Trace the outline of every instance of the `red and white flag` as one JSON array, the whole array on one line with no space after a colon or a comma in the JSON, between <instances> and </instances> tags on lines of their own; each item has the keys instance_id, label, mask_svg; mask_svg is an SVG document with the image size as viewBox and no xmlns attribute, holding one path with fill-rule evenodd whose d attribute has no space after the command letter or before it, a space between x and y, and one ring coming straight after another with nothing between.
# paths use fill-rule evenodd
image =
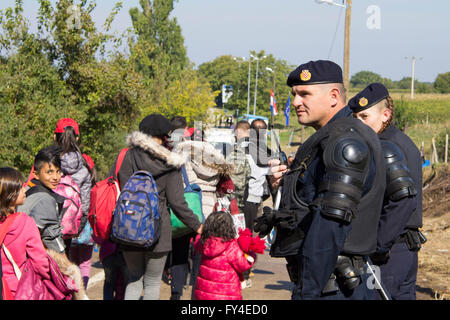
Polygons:
<instances>
[{"instance_id":1,"label":"red and white flag","mask_svg":"<svg viewBox=\"0 0 450 320\"><path fill-rule=\"evenodd\" d=\"M271 101L270 99L271 112L274 116L278 115L277 105L276 103L276 99L275 99L273 90L271 90Z\"/></svg>"}]
</instances>

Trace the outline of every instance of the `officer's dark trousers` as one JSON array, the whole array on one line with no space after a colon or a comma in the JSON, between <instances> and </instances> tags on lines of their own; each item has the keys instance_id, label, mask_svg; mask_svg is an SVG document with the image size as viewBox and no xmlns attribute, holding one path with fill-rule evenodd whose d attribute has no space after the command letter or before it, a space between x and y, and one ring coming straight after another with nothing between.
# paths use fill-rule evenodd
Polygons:
<instances>
[{"instance_id":1,"label":"officer's dark trousers","mask_svg":"<svg viewBox=\"0 0 450 320\"><path fill-rule=\"evenodd\" d=\"M409 250L406 243L395 243L392 248L389 260L386 264L380 266L381 278L386 289L390 294L393 300L416 300L416 295L415 288L418 269L418 253ZM379 295L375 295L377 299L380 299Z\"/></svg>"},{"instance_id":2,"label":"officer's dark trousers","mask_svg":"<svg viewBox=\"0 0 450 320\"><path fill-rule=\"evenodd\" d=\"M366 273L361 276L361 282L359 286L353 290L350 291L345 289L343 286L339 285L340 290L334 293L322 295L314 300L373 300L376 293L375 288L368 286L370 275ZM300 296L298 288L295 288L292 295L292 300L302 300L301 296Z\"/></svg>"}]
</instances>

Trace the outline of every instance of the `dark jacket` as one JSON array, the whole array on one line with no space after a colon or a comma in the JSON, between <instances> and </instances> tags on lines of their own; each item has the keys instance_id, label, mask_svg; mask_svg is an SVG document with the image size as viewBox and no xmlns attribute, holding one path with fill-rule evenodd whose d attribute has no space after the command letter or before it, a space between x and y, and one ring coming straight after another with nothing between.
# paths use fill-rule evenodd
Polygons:
<instances>
[{"instance_id":1,"label":"dark jacket","mask_svg":"<svg viewBox=\"0 0 450 320\"><path fill-rule=\"evenodd\" d=\"M60 223L62 218L61 212L65 198L55 193L42 185L40 181L34 179L31 181L35 186L28 189L26 194L27 196L25 203L17 208L17 212L23 212L32 217L35 221L41 233L41 238L46 248L51 249L59 253L64 252L65 246L62 237L61 227Z\"/></svg>"},{"instance_id":2,"label":"dark jacket","mask_svg":"<svg viewBox=\"0 0 450 320\"><path fill-rule=\"evenodd\" d=\"M406 160L406 164L414 181L417 192L417 196L409 196L397 201L391 201L386 194L378 230L378 252L383 253L390 251L395 242L410 229L417 229L422 227L422 164L419 150L412 140L395 126L391 125L384 132L380 134L380 139L391 141L397 145L403 153Z\"/></svg>"},{"instance_id":3,"label":"dark jacket","mask_svg":"<svg viewBox=\"0 0 450 320\"><path fill-rule=\"evenodd\" d=\"M160 145L155 142L150 136L140 132L135 132L127 137L127 142L130 149L125 156L124 161L118 175L121 190L133 173L141 170L150 172L154 178L157 185L159 196L159 207L161 219L161 235L159 240L156 245L147 250L155 252L168 252L172 250L172 231L170 215L168 208L169 204L178 218L195 232L200 228L201 223L191 210L189 209L184 197L184 189L181 168L184 164L183 158ZM127 251L140 251L144 249L120 245L121 249ZM109 175L113 175L115 168L114 163Z\"/></svg>"},{"instance_id":4,"label":"dark jacket","mask_svg":"<svg viewBox=\"0 0 450 320\"><path fill-rule=\"evenodd\" d=\"M375 163L382 163L381 146L377 153L371 150L372 158L369 170L365 173L362 182L363 195L377 193L377 198L373 203L373 215L366 215L362 206L370 203L362 199L358 204L356 216L350 224L335 220L322 214L320 205L314 204L314 199L317 199L320 192L320 184L326 176L327 170L324 161L324 150L322 146L318 153L305 172L298 179L294 191L310 213L299 226L305 232L304 239L299 251L300 271L298 286L302 288L297 292L300 299L319 299L323 290L336 266L338 255L343 254L365 256L374 252L376 248L376 233L385 185L381 184L374 185L375 175L378 172L380 182L385 180L384 168L376 168L379 171L375 173ZM322 130L326 130L338 119L351 117L352 112L348 106L337 113ZM361 126L360 130L366 130L367 134L373 137L373 143L379 145L376 133L368 127ZM297 156L292 167L300 166ZM375 188L379 187L383 192L379 193ZM308 141L301 147L306 148ZM331 140L323 141L324 145ZM367 140L361 140L365 145ZM362 237L363 241L358 242ZM355 126L360 124L355 122Z\"/></svg>"}]
</instances>

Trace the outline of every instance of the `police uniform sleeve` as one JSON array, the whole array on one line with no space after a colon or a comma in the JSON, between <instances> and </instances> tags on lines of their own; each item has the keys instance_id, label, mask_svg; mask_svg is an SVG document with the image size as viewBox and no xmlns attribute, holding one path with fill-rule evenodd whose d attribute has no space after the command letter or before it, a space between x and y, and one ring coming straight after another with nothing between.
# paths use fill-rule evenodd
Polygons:
<instances>
[{"instance_id":1,"label":"police uniform sleeve","mask_svg":"<svg viewBox=\"0 0 450 320\"><path fill-rule=\"evenodd\" d=\"M385 254L390 251L395 242L405 231L406 226L412 214L417 206L417 198L414 196L410 196L396 201L389 200L384 204L382 213L380 217L377 240L377 252Z\"/></svg>"},{"instance_id":2,"label":"police uniform sleeve","mask_svg":"<svg viewBox=\"0 0 450 320\"><path fill-rule=\"evenodd\" d=\"M355 215L357 207L362 196L365 183L370 175L371 154L367 145L355 132L350 132L329 141L324 145L323 160L324 171L311 208L313 215L312 222L305 237L302 250L303 260L301 268L303 298L308 299L318 298L335 268L338 256L344 247L345 241L351 229L351 223Z\"/></svg>"},{"instance_id":3,"label":"police uniform sleeve","mask_svg":"<svg viewBox=\"0 0 450 320\"><path fill-rule=\"evenodd\" d=\"M386 188L385 199L378 229L378 237L377 251L383 253L388 252L397 239L404 233L411 216L417 208L418 203L416 185L407 166L405 156L399 147L391 141L381 140L383 149L386 168Z\"/></svg>"}]
</instances>

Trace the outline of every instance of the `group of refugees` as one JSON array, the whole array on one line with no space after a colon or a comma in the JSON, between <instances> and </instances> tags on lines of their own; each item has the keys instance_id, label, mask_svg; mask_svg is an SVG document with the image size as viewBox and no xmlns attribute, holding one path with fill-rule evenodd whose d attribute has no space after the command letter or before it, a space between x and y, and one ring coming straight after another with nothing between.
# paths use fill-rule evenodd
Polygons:
<instances>
[{"instance_id":1,"label":"group of refugees","mask_svg":"<svg viewBox=\"0 0 450 320\"><path fill-rule=\"evenodd\" d=\"M151 114L141 121L138 131L130 133L127 138L128 148L121 151L107 176L115 178L120 189L111 229L111 237L99 241L95 234L95 219L91 219L94 204L93 191L99 181L93 160L80 149L80 129L74 119L60 119L54 131L54 144L39 151L27 180L14 168L0 168L0 229L2 288L2 299L89 299L86 294L95 242L100 246L99 256L105 272L103 300L159 300L162 278L170 282L172 301L181 299L189 276L193 300L242 300L242 290L252 286L253 269L259 254L265 254L266 237L277 230L270 244L270 255L275 258L285 258L290 279L293 284L292 299L414 299L418 262L417 252L425 240L419 229L422 225L422 179L420 154L417 148L407 136L394 126L394 105L387 89L381 84L373 83L347 102L341 68L333 62L320 60L300 65L288 77L287 84L292 88L293 102L300 124L312 127L317 131L287 160L280 150L274 151L267 146L268 126L263 120L241 121L234 125L236 141L231 152L226 156L209 144L201 128L189 128L185 118L180 115L169 120L161 114ZM147 193L153 219L142 232L151 234L150 244L146 245L123 241L137 221L131 220L147 209L140 207L138 194L144 184L149 180L156 198ZM67 201L76 192L79 196L79 214L70 211ZM200 208L194 211L186 195L196 191L200 199ZM188 231L179 236L173 229L174 218L179 219ZM30 290L32 274L41 280L42 293ZM381 285L369 286L371 277L377 277ZM133 195L125 195L131 186L137 188ZM271 196L274 206L262 206ZM119 221L119 210L124 210L123 223ZM381 272L370 273L375 264ZM58 295L48 286L58 287Z\"/></svg>"}]
</instances>

